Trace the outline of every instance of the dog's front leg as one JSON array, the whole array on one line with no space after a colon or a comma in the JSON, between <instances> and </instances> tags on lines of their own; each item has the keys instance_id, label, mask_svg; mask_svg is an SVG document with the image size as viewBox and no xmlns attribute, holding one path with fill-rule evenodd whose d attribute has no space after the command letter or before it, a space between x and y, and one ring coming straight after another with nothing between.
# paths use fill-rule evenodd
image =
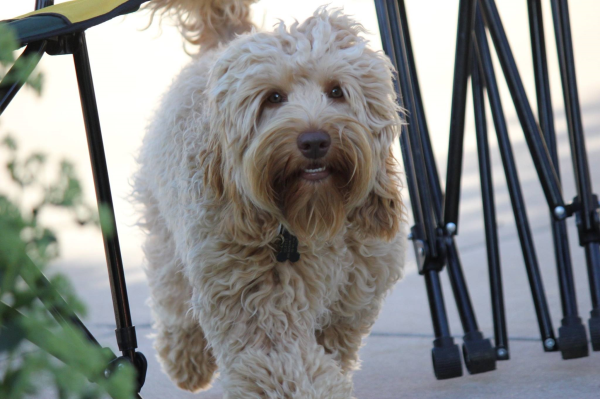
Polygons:
<instances>
[{"instance_id":1,"label":"dog's front leg","mask_svg":"<svg viewBox=\"0 0 600 399\"><path fill-rule=\"evenodd\" d=\"M352 398L352 383L331 354L327 354L322 346L318 344L314 332L316 310L304 302L308 296L298 291L303 285L290 280L284 285L272 278L268 272L262 275L253 272L228 269L222 261L216 273L209 276L202 285L205 289L196 296L201 322L218 364L227 399L346 399Z\"/></svg>"},{"instance_id":2,"label":"dog's front leg","mask_svg":"<svg viewBox=\"0 0 600 399\"><path fill-rule=\"evenodd\" d=\"M190 311L191 306L192 288L183 273L183 264L176 255L174 242L172 236L156 216L149 211L146 216L149 228L149 234L146 241L145 252L148 262L147 273L151 297L150 303L152 310L156 332L154 346L163 369L178 387L193 392L208 388L216 368L215 360L205 338L203 330Z\"/></svg>"},{"instance_id":3,"label":"dog's front leg","mask_svg":"<svg viewBox=\"0 0 600 399\"><path fill-rule=\"evenodd\" d=\"M350 399L352 395L352 384L350 379L343 375L340 368L330 355L325 354L323 347L313 342L300 341L279 343L269 348L250 347L240 351L225 369L223 381L227 393L224 398L231 399L267 399Z\"/></svg>"},{"instance_id":4,"label":"dog's front leg","mask_svg":"<svg viewBox=\"0 0 600 399\"><path fill-rule=\"evenodd\" d=\"M339 362L344 372L350 372L358 368L359 364L358 353L363 341L363 337L368 335L380 312L386 294L402 275L405 235L399 234L390 242L375 240L366 240L348 239L348 246L353 255L353 267L348 276L348 283L340 293L340 298L329 307L330 320L326 327L316 332L317 341Z\"/></svg>"}]
</instances>

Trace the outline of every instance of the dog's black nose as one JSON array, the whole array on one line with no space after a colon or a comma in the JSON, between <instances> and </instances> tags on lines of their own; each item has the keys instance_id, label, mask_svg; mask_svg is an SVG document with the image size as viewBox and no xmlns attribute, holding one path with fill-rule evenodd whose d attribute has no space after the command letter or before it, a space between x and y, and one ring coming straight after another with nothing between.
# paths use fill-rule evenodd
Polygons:
<instances>
[{"instance_id":1,"label":"dog's black nose","mask_svg":"<svg viewBox=\"0 0 600 399\"><path fill-rule=\"evenodd\" d=\"M310 131L299 134L297 141L297 145L301 153L307 158L312 159L316 159L324 157L328 151L331 141L329 134L323 131Z\"/></svg>"}]
</instances>

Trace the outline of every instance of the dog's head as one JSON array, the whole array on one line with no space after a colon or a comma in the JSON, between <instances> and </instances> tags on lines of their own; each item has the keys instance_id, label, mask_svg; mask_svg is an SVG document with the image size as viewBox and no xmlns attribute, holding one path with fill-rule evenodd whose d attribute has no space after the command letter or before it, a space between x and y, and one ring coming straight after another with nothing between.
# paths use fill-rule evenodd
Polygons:
<instances>
[{"instance_id":1,"label":"dog's head","mask_svg":"<svg viewBox=\"0 0 600 399\"><path fill-rule=\"evenodd\" d=\"M232 234L250 241L260 240L281 223L302 240L326 240L339 233L346 224L364 235L391 239L398 231L402 210L391 147L401 125L392 82L392 67L386 56L367 48L365 39L361 37L362 27L340 12L321 9L301 25L296 23L287 28L282 22L274 32L250 34L233 41L220 57L212 70L208 90L213 154L206 166L206 184L230 206L226 223Z\"/></svg>"}]
</instances>

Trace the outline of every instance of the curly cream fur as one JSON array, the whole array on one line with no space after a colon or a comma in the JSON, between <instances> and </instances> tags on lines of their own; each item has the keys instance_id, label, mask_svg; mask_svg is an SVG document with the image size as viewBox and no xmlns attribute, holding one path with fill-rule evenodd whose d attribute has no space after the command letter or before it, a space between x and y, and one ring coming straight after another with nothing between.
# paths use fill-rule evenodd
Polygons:
<instances>
[{"instance_id":1,"label":"curly cream fur","mask_svg":"<svg viewBox=\"0 0 600 399\"><path fill-rule=\"evenodd\" d=\"M319 9L304 23L287 26L280 22L273 32L250 32L220 46L205 51L181 72L162 102L142 145L135 183L137 198L144 207L144 226L148 235L145 247L157 338L155 345L165 372L182 388L193 391L207 388L218 365L227 398L349 399L352 395L351 371L358 367L358 350L377 317L385 295L401 276L406 238L396 161L390 152L401 124L392 83L392 68L387 57L368 48L360 25L338 10ZM311 164L297 149L296 138L301 133L316 128L331 135L331 147L325 159L333 174L318 182L302 180L299 172ZM299 237L301 259L296 263L275 261L280 224ZM285 94L287 102L271 105L265 100L275 90ZM336 101L326 95L333 85L341 86L344 98Z\"/></svg>"}]
</instances>

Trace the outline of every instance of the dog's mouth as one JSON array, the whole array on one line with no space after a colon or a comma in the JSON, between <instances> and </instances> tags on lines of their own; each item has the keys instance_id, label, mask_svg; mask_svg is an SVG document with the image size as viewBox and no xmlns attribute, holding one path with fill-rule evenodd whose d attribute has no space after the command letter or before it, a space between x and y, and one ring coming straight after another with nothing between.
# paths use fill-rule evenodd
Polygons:
<instances>
[{"instance_id":1,"label":"dog's mouth","mask_svg":"<svg viewBox=\"0 0 600 399\"><path fill-rule=\"evenodd\" d=\"M311 164L306 168L302 170L301 177L302 179L310 181L320 181L325 179L330 176L331 172L330 168L326 165L322 164Z\"/></svg>"}]
</instances>

